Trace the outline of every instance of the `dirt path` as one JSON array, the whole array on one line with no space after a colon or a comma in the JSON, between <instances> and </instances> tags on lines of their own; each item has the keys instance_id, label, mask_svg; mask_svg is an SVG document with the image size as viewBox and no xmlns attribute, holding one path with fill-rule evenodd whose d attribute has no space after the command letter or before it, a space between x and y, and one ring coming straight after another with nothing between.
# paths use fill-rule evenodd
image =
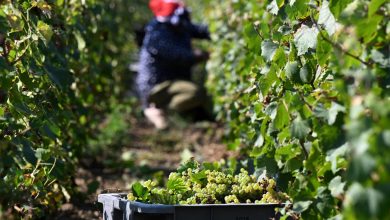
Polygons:
<instances>
[{"instance_id":1,"label":"dirt path","mask_svg":"<svg viewBox=\"0 0 390 220\"><path fill-rule=\"evenodd\" d=\"M215 123L202 122L202 123L189 124L182 122L176 123L175 126L166 131L157 131L143 120L132 120L132 129L128 132L129 140L129 144L113 149L107 149L107 153L98 158L86 158L81 161L81 165L77 172L75 179L76 186L80 194L70 202L63 205L60 212L55 218L59 220L94 219L101 219L101 206L96 202L98 194L108 192L127 192L130 186L131 182L140 179L166 175L170 172L175 170L182 161L194 157L199 161L217 161L230 156L222 142L223 128Z\"/></svg>"}]
</instances>

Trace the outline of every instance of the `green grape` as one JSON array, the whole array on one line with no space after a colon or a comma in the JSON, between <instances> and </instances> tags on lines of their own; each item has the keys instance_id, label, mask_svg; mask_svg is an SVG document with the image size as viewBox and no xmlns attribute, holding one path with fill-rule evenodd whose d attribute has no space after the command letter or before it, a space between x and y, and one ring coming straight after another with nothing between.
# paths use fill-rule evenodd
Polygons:
<instances>
[{"instance_id":1,"label":"green grape","mask_svg":"<svg viewBox=\"0 0 390 220\"><path fill-rule=\"evenodd\" d=\"M146 202L143 198L142 202L158 203L163 204L180 204L184 205L199 204L211 204L238 203L242 202L247 203L279 203L288 200L288 196L284 193L276 191L276 180L266 178L258 179L253 175L249 175L245 169L241 169L239 173L235 175L225 173L224 171L210 170L203 170L199 165L195 168L189 168L185 169L180 172L174 172L169 175L168 179L174 182L175 180L180 179L180 184L171 184L170 189L156 187L158 182L150 180L145 181L141 183L147 190L146 194L151 196ZM137 202L139 198L135 197L133 192L128 194L128 199ZM203 178L200 182L195 175L200 173L201 171ZM176 190L175 187L184 187L189 190Z\"/></svg>"},{"instance_id":2,"label":"green grape","mask_svg":"<svg viewBox=\"0 0 390 220\"><path fill-rule=\"evenodd\" d=\"M132 194L134 193L130 193L127 195L127 199L131 201L135 201L138 199Z\"/></svg>"}]
</instances>

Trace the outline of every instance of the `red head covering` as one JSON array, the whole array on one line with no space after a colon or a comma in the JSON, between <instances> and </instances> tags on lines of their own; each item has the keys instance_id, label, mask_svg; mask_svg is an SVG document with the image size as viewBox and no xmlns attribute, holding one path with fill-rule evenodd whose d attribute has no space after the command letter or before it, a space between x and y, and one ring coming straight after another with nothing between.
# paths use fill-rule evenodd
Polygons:
<instances>
[{"instance_id":1,"label":"red head covering","mask_svg":"<svg viewBox=\"0 0 390 220\"><path fill-rule=\"evenodd\" d=\"M179 0L151 0L149 4L149 6L153 13L156 17L166 17L170 16L174 13L177 8L182 7L184 6L183 2Z\"/></svg>"}]
</instances>

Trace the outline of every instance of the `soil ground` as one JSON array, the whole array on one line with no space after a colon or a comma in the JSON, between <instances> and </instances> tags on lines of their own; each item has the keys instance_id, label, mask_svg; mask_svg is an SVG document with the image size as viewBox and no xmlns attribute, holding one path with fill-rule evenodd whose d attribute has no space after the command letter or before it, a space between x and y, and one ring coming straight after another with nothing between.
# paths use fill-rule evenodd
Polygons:
<instances>
[{"instance_id":1,"label":"soil ground","mask_svg":"<svg viewBox=\"0 0 390 220\"><path fill-rule=\"evenodd\" d=\"M105 153L96 158L87 158L83 159L75 177L75 183L80 195L63 205L60 211L54 218L58 220L95 219L101 219L102 213L101 214L102 207L97 201L97 195L101 193L112 192L128 192L131 183L136 180L161 176L165 176L170 172L175 170L182 161L194 157L199 161L217 161L233 156L226 151L226 147L222 144L223 128L216 123L204 122L191 124L184 122L177 123L169 129L165 131L157 131L143 119L136 120L131 119L132 127L128 132L129 143L111 150L107 149Z\"/></svg>"}]
</instances>

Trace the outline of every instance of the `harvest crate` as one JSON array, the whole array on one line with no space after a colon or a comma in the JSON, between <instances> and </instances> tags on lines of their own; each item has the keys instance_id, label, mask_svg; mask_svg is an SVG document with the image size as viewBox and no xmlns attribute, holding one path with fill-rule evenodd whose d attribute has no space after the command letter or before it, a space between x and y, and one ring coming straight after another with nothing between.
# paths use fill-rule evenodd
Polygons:
<instances>
[{"instance_id":1,"label":"harvest crate","mask_svg":"<svg viewBox=\"0 0 390 220\"><path fill-rule=\"evenodd\" d=\"M208 205L169 205L147 204L138 202L128 201L125 194L102 194L98 196L98 202L103 203L103 219L106 220L263 220L277 218L275 214L275 208L280 207L278 204L238 204Z\"/></svg>"}]
</instances>

